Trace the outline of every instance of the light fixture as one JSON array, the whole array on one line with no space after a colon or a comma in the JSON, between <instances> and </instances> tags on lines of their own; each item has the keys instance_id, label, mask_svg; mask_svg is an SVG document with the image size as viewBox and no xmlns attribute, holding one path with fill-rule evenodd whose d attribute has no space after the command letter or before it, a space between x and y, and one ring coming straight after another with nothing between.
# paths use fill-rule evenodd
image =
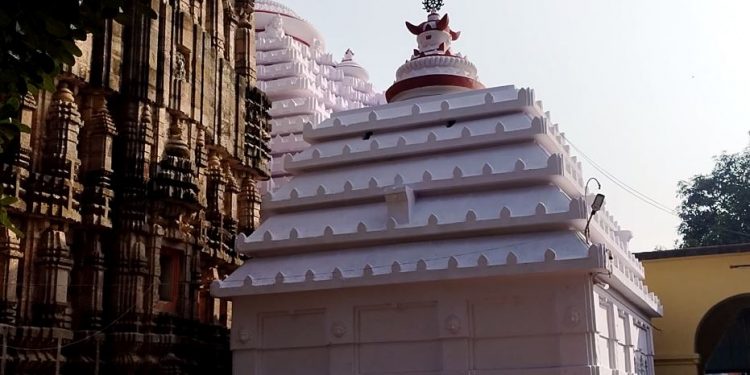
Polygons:
<instances>
[{"instance_id":1,"label":"light fixture","mask_svg":"<svg viewBox=\"0 0 750 375\"><path fill-rule=\"evenodd\" d=\"M609 290L610 288L610 284L600 280L596 280L595 279L594 284L599 286L603 289L605 290Z\"/></svg>"},{"instance_id":2,"label":"light fixture","mask_svg":"<svg viewBox=\"0 0 750 375\"><path fill-rule=\"evenodd\" d=\"M601 190L601 184L598 179L597 179L593 177L588 179L585 185L585 190L584 197L588 198L589 185L592 181L596 183L597 185L597 189Z\"/></svg>"},{"instance_id":3,"label":"light fixture","mask_svg":"<svg viewBox=\"0 0 750 375\"><path fill-rule=\"evenodd\" d=\"M592 219L597 212L600 211L603 206L605 199L605 195L600 193L595 196L591 205L591 212L588 217L584 233L587 243L589 243L590 228L590 224ZM587 182L585 186L585 191L584 196L587 201L588 197L588 187L589 183L593 181L597 184L597 188L601 190L601 184L597 179L592 177Z\"/></svg>"},{"instance_id":4,"label":"light fixture","mask_svg":"<svg viewBox=\"0 0 750 375\"><path fill-rule=\"evenodd\" d=\"M591 206L592 210L592 215L599 211L602 207L604 203L605 196L602 194L597 194L595 197Z\"/></svg>"}]
</instances>

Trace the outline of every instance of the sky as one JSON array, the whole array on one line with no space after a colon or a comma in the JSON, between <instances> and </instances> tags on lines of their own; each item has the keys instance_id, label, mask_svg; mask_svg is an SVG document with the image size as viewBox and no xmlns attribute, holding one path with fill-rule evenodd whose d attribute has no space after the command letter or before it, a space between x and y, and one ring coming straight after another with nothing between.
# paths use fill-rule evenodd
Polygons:
<instances>
[{"instance_id":1,"label":"sky","mask_svg":"<svg viewBox=\"0 0 750 375\"><path fill-rule=\"evenodd\" d=\"M635 232L629 248L636 252L675 247L679 220L675 215L656 208L617 185L625 185L671 209L678 207L677 189L679 181L712 171L714 155L737 152L748 146L750 125L746 114L750 104L750 0L445 0L443 11L450 14L452 28L463 33L452 49L467 56L478 68L481 81L488 87L513 84L519 87L531 87L574 146L576 155L583 153L606 172L601 172L584 160L584 173L601 181L608 208L623 228ZM405 28L404 20L417 24L426 18L420 0L280 0L318 28L326 39L326 49L340 59L348 47L355 51L355 59L369 71L373 84L383 92L393 83L396 69L409 57L417 42Z\"/></svg>"}]
</instances>

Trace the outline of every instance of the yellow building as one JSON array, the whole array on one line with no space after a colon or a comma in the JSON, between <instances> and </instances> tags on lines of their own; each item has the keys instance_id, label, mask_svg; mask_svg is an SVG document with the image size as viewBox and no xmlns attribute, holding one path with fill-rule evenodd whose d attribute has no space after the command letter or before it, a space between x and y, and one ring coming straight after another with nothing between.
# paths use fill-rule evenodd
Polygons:
<instances>
[{"instance_id":1,"label":"yellow building","mask_svg":"<svg viewBox=\"0 0 750 375\"><path fill-rule=\"evenodd\" d=\"M654 331L656 375L682 375L732 373L742 374L750 373L750 244L649 252L636 254L646 268L646 282L650 289L658 295L664 307L664 318L653 319Z\"/></svg>"}]
</instances>

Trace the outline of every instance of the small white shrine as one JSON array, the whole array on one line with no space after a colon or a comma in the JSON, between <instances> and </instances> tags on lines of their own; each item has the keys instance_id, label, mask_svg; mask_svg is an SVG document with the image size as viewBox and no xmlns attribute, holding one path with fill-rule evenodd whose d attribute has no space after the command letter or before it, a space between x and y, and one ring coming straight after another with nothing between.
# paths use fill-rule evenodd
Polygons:
<instances>
[{"instance_id":1,"label":"small white shrine","mask_svg":"<svg viewBox=\"0 0 750 375\"><path fill-rule=\"evenodd\" d=\"M591 209L585 198L582 168L530 89L508 86L484 89L471 62L450 48L459 35L432 6L427 21L407 28L418 37L418 48L397 73L397 80L386 94L390 104L339 113L318 125L304 127L304 140L312 145L300 154L284 159L284 168L296 177L264 199L264 222L252 236L239 238L236 247L250 259L231 276L212 285L213 295L233 300L232 346L235 374L268 375L435 374L514 375L653 374L650 318L661 315L660 301L643 285L644 269L626 247L631 234L621 228L604 208L591 219L589 238L584 235Z\"/></svg>"},{"instance_id":2,"label":"small white shrine","mask_svg":"<svg viewBox=\"0 0 750 375\"><path fill-rule=\"evenodd\" d=\"M255 4L256 32L256 53L258 85L272 101L271 115L272 137L270 144L272 151L272 183L278 186L290 179L282 164L284 154L294 155L309 146L303 139L302 132L304 123L318 124L335 112L378 105L384 102L383 95L376 92L369 80L369 73L354 60L354 53L348 49L341 61L336 61L332 55L326 52L324 38L316 28L291 9L277 2L268 0L257 0ZM265 186L263 190L271 190Z\"/></svg>"}]
</instances>

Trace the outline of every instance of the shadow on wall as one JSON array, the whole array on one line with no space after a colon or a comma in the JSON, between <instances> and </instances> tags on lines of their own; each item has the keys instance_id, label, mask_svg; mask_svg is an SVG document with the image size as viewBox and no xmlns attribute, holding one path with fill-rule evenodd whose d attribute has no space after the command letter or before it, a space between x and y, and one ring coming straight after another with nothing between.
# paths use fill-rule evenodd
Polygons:
<instances>
[{"instance_id":1,"label":"shadow on wall","mask_svg":"<svg viewBox=\"0 0 750 375\"><path fill-rule=\"evenodd\" d=\"M750 294L744 294L729 298L719 303L709 310L701 321L698 327L695 344L696 352L700 355L701 367L708 374L750 374L750 329Z\"/></svg>"}]
</instances>

